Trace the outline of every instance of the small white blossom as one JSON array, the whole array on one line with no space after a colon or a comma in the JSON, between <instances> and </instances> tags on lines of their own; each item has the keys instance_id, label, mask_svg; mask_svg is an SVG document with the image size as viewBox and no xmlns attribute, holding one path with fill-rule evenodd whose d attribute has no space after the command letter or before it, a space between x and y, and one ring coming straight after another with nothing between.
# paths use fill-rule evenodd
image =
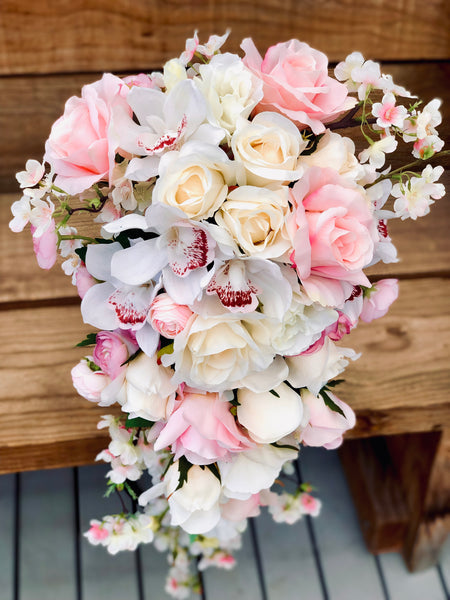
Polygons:
<instances>
[{"instance_id":1,"label":"small white blossom","mask_svg":"<svg viewBox=\"0 0 450 600\"><path fill-rule=\"evenodd\" d=\"M30 220L31 216L31 210L32 210L29 198L23 195L20 200L14 202L11 207L11 211L14 217L9 223L9 227L12 231L16 233L21 232Z\"/></svg>"},{"instance_id":2,"label":"small white blossom","mask_svg":"<svg viewBox=\"0 0 450 600\"><path fill-rule=\"evenodd\" d=\"M334 72L335 76L339 81L344 82L350 92L354 92L358 90L359 86L359 83L354 81L352 75L353 69L362 67L364 63L364 58L360 52L354 52L346 57L345 61L339 63L335 68Z\"/></svg>"},{"instance_id":3,"label":"small white blossom","mask_svg":"<svg viewBox=\"0 0 450 600\"><path fill-rule=\"evenodd\" d=\"M382 128L388 128L392 126L399 128L401 128L408 113L407 109L403 106L396 106L396 101L393 93L388 93L383 96L381 103L375 103L372 108L372 113L377 119L376 124Z\"/></svg>"},{"instance_id":4,"label":"small white blossom","mask_svg":"<svg viewBox=\"0 0 450 600\"><path fill-rule=\"evenodd\" d=\"M397 147L398 143L393 135L389 135L384 137L370 145L367 149L363 150L359 155L359 160L363 163L369 161L370 165L378 169L384 165L385 161L385 153L389 153L394 152Z\"/></svg>"},{"instance_id":5,"label":"small white blossom","mask_svg":"<svg viewBox=\"0 0 450 600\"><path fill-rule=\"evenodd\" d=\"M32 187L39 183L43 176L45 172L45 167L40 163L36 160L29 159L26 163L25 170L17 173L16 178L19 183L21 188L25 188Z\"/></svg>"}]
</instances>

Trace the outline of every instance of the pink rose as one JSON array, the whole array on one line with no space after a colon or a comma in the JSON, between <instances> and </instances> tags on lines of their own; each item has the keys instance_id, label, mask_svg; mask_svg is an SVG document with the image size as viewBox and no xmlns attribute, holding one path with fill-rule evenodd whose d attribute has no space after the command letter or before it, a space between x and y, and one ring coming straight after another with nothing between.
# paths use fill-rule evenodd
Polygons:
<instances>
[{"instance_id":1,"label":"pink rose","mask_svg":"<svg viewBox=\"0 0 450 600\"><path fill-rule=\"evenodd\" d=\"M368 322L381 317L386 314L391 304L398 298L399 289L398 287L398 279L383 279L373 284L372 288L366 292L363 301L363 308L360 317L363 322Z\"/></svg>"},{"instance_id":2,"label":"pink rose","mask_svg":"<svg viewBox=\"0 0 450 600\"><path fill-rule=\"evenodd\" d=\"M93 402L99 402L101 399L101 392L108 386L111 381L107 375L101 371L92 371L86 359L82 359L71 371L72 381L75 388L80 395L86 399ZM90 359L93 357L87 357Z\"/></svg>"},{"instance_id":3,"label":"pink rose","mask_svg":"<svg viewBox=\"0 0 450 600\"><path fill-rule=\"evenodd\" d=\"M49 163L56 174L55 185L72 195L82 192L98 181L108 179L109 173L113 166L117 144L112 141L110 127L113 106L121 103L131 115L131 109L124 99L129 89L119 78L107 72L99 81L83 86L81 98L73 96L66 102L64 114L53 124L49 138L46 143L44 160Z\"/></svg>"},{"instance_id":4,"label":"pink rose","mask_svg":"<svg viewBox=\"0 0 450 600\"><path fill-rule=\"evenodd\" d=\"M39 237L33 237L33 249L35 253L38 264L40 268L48 270L55 264L57 256L57 244L58 240L55 228L55 222L52 218L47 228ZM31 225L31 232L33 235L37 228Z\"/></svg>"},{"instance_id":5,"label":"pink rose","mask_svg":"<svg viewBox=\"0 0 450 600\"><path fill-rule=\"evenodd\" d=\"M103 372L109 376L113 381L120 373L124 371L126 367L121 365L129 358L128 348L121 336L115 332L107 331L100 331L96 337L96 345L93 352L93 357L95 364L99 366Z\"/></svg>"},{"instance_id":6,"label":"pink rose","mask_svg":"<svg viewBox=\"0 0 450 600\"><path fill-rule=\"evenodd\" d=\"M355 414L349 406L332 393L328 391L328 395L333 401L343 412L345 416L328 408L321 396L315 396L307 390L302 390L301 395L304 406L308 410L309 416L308 424L301 434L301 441L308 446L322 446L328 449L334 449L341 445L343 438L343 433L349 429L353 428L356 422Z\"/></svg>"},{"instance_id":7,"label":"pink rose","mask_svg":"<svg viewBox=\"0 0 450 600\"><path fill-rule=\"evenodd\" d=\"M372 208L363 188L350 182L331 169L322 169L314 166L308 170L292 189L291 200L294 205L297 230L293 238L294 252L292 258L305 290L311 299L326 305L342 307L345 301L351 294L355 285L371 286L362 269L372 261L377 235L376 224L372 212Z\"/></svg>"},{"instance_id":8,"label":"pink rose","mask_svg":"<svg viewBox=\"0 0 450 600\"><path fill-rule=\"evenodd\" d=\"M191 463L199 465L211 464L219 459L227 459L231 453L240 452L255 445L240 431L230 411L231 406L219 393L197 393L186 388L183 393L178 397L177 406L170 416L154 445L154 449L158 451L170 445L176 462L183 454Z\"/></svg>"},{"instance_id":9,"label":"pink rose","mask_svg":"<svg viewBox=\"0 0 450 600\"><path fill-rule=\"evenodd\" d=\"M332 121L342 112L351 109L357 100L349 97L347 87L343 84L328 76L328 59L324 53L311 48L308 44L293 40L270 47L263 60L250 37L242 41L241 47L246 53L243 62L263 83L263 98L257 107L257 111L275 111L285 115L298 125L311 128L316 135L326 130L323 124Z\"/></svg>"},{"instance_id":10,"label":"pink rose","mask_svg":"<svg viewBox=\"0 0 450 600\"><path fill-rule=\"evenodd\" d=\"M152 327L162 335L167 338L172 339L176 337L180 332L184 330L189 319L193 314L188 306L176 304L167 293L162 293L155 297L150 307L149 316Z\"/></svg>"}]
</instances>

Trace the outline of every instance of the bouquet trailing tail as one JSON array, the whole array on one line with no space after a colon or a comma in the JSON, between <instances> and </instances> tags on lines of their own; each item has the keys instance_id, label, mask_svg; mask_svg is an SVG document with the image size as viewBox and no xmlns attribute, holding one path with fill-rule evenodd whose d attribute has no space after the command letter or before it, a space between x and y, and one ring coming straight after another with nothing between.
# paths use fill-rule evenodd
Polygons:
<instances>
[{"instance_id":1,"label":"bouquet trailing tail","mask_svg":"<svg viewBox=\"0 0 450 600\"><path fill-rule=\"evenodd\" d=\"M110 74L82 88L81 97L69 98L46 143L43 163L31 159L17 176L24 196L12 205L11 229L19 233L29 222L38 264L51 269L60 253L64 270L78 290L83 320L94 329L79 345L88 353L72 370L73 385L81 396L105 408L120 404L121 416L105 415L97 426L109 429L111 443L97 458L110 464L106 492L120 495L120 512L92 521L86 538L113 553L150 542L170 556L166 592L181 599L200 588L195 566L231 568L248 520L266 506L276 521L292 524L304 515L318 516L321 504L310 485L300 481L294 465L302 445L336 448L355 423L355 413L337 394L338 377L358 354L338 343L358 324L382 317L399 293L395 278L370 283L365 269L378 262L397 262L397 251L389 235L389 220L423 217L445 190L438 181L443 169L424 162L443 151L436 127L441 123L440 99L423 104L381 71L379 65L355 52L337 65L332 78L325 55L296 39L270 47L263 58L250 38L242 41L243 56L220 51L229 33L200 44L196 33L180 56L165 63L163 71L120 78ZM404 167L391 170L385 159L401 144L409 145L414 158ZM86 229L79 215L92 215L93 224ZM338 132L350 126L355 133L353 139ZM138 482L148 472L152 485Z\"/></svg>"}]
</instances>

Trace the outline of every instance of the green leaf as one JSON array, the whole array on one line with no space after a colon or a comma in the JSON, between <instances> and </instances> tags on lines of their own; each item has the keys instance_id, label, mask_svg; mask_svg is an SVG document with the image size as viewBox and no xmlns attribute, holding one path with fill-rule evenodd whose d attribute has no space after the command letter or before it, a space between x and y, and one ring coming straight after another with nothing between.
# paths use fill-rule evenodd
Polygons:
<instances>
[{"instance_id":1,"label":"green leaf","mask_svg":"<svg viewBox=\"0 0 450 600\"><path fill-rule=\"evenodd\" d=\"M220 482L221 482L221 478L220 473L218 468L217 463L207 464L206 466L219 481Z\"/></svg>"},{"instance_id":2,"label":"green leaf","mask_svg":"<svg viewBox=\"0 0 450 600\"><path fill-rule=\"evenodd\" d=\"M272 389L268 391L273 395L278 398L280 398L280 396L275 390Z\"/></svg>"},{"instance_id":3,"label":"green leaf","mask_svg":"<svg viewBox=\"0 0 450 600\"><path fill-rule=\"evenodd\" d=\"M124 366L128 364L140 355L142 351L139 348L135 353L128 358L125 362L120 365L120 366Z\"/></svg>"},{"instance_id":4,"label":"green leaf","mask_svg":"<svg viewBox=\"0 0 450 600\"><path fill-rule=\"evenodd\" d=\"M84 264L86 261L87 246L83 246L80 248L75 249L75 253L79 256L80 259Z\"/></svg>"},{"instance_id":5,"label":"green leaf","mask_svg":"<svg viewBox=\"0 0 450 600\"><path fill-rule=\"evenodd\" d=\"M153 426L154 422L145 419L143 418L137 417L132 419L128 418L126 419L125 426L127 428L148 428Z\"/></svg>"},{"instance_id":6,"label":"green leaf","mask_svg":"<svg viewBox=\"0 0 450 600\"><path fill-rule=\"evenodd\" d=\"M97 334L95 333L89 333L83 341L77 344L76 343L76 347L80 347L91 346L96 344L96 338Z\"/></svg>"},{"instance_id":7,"label":"green leaf","mask_svg":"<svg viewBox=\"0 0 450 600\"><path fill-rule=\"evenodd\" d=\"M96 372L101 371L101 368L92 361L88 359L85 359L87 363L88 366L92 372Z\"/></svg>"},{"instance_id":8,"label":"green leaf","mask_svg":"<svg viewBox=\"0 0 450 600\"><path fill-rule=\"evenodd\" d=\"M179 460L178 462L179 476L179 480L178 485L175 491L181 488L188 479L188 472L192 465L183 455Z\"/></svg>"},{"instance_id":9,"label":"green leaf","mask_svg":"<svg viewBox=\"0 0 450 600\"><path fill-rule=\"evenodd\" d=\"M165 354L169 354L173 353L174 349L174 344L172 343L169 344L160 348L157 353L157 357L159 358Z\"/></svg>"},{"instance_id":10,"label":"green leaf","mask_svg":"<svg viewBox=\"0 0 450 600\"><path fill-rule=\"evenodd\" d=\"M276 442L271 443L271 445L276 448L283 449L290 449L296 451L297 453L299 449L296 447L291 445L285 444L279 444Z\"/></svg>"},{"instance_id":11,"label":"green leaf","mask_svg":"<svg viewBox=\"0 0 450 600\"><path fill-rule=\"evenodd\" d=\"M335 379L337 380L330 381L326 384L325 388L333 388L338 385L346 381L343 379Z\"/></svg>"},{"instance_id":12,"label":"green leaf","mask_svg":"<svg viewBox=\"0 0 450 600\"><path fill-rule=\"evenodd\" d=\"M123 485L124 485L124 488L128 494L133 500L137 500L137 495L128 483L125 481Z\"/></svg>"},{"instance_id":13,"label":"green leaf","mask_svg":"<svg viewBox=\"0 0 450 600\"><path fill-rule=\"evenodd\" d=\"M345 418L346 418L344 413L342 409L330 398L324 388L319 392L322 397L326 406L331 410L340 414Z\"/></svg>"}]
</instances>

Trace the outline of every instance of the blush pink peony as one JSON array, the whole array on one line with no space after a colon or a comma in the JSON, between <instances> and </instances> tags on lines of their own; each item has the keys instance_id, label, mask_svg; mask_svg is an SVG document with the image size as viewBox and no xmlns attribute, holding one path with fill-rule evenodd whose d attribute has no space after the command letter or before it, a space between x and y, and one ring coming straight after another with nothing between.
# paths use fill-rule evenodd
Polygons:
<instances>
[{"instance_id":1,"label":"blush pink peony","mask_svg":"<svg viewBox=\"0 0 450 600\"><path fill-rule=\"evenodd\" d=\"M357 100L349 97L347 86L328 76L328 60L325 54L312 48L308 44L293 40L269 47L263 60L251 38L246 38L241 45L246 54L243 59L244 63L263 83L263 98L257 107L257 111L276 111L286 116L299 126L310 127L316 135L325 131L324 124L334 120L339 114L352 108Z\"/></svg>"},{"instance_id":2,"label":"blush pink peony","mask_svg":"<svg viewBox=\"0 0 450 600\"><path fill-rule=\"evenodd\" d=\"M255 445L240 431L230 411L232 405L217 393L199 393L186 388L178 397L177 406L170 416L154 445L154 449L158 451L170 445L177 461L183 455L193 464L204 465L213 463L220 459L227 459L231 453L240 452Z\"/></svg>"},{"instance_id":3,"label":"blush pink peony","mask_svg":"<svg viewBox=\"0 0 450 600\"><path fill-rule=\"evenodd\" d=\"M166 338L173 339L184 329L193 313L188 306L175 303L173 299L166 293L162 293L155 297L151 305L149 313L149 319L153 328Z\"/></svg>"},{"instance_id":4,"label":"blush pink peony","mask_svg":"<svg viewBox=\"0 0 450 600\"><path fill-rule=\"evenodd\" d=\"M342 307L345 301L351 294L355 285L371 286L363 270L372 260L375 244L378 238L375 221L370 202L363 188L350 182L331 169L312 167L294 186L291 193L291 200L294 205L297 229L293 239L294 250L292 258L298 274L307 293L312 300L331 306Z\"/></svg>"},{"instance_id":5,"label":"blush pink peony","mask_svg":"<svg viewBox=\"0 0 450 600\"><path fill-rule=\"evenodd\" d=\"M315 396L306 389L301 392L303 404L309 415L308 420L308 424L302 432L300 438L303 443L308 446L322 446L328 449L335 449L342 443L344 432L354 427L356 420L355 414L349 406L332 393L328 392L329 396L333 401L343 412L345 416L328 408L321 396Z\"/></svg>"},{"instance_id":6,"label":"blush pink peony","mask_svg":"<svg viewBox=\"0 0 450 600\"><path fill-rule=\"evenodd\" d=\"M64 114L53 124L50 135L46 143L44 160L48 162L56 174L55 185L72 195L80 193L99 181L109 179L109 173L112 168L117 144L113 141L110 129L113 107L120 102L131 115L131 109L124 100L129 88L121 79L109 73L103 75L102 79L83 87L81 98L73 96L66 102Z\"/></svg>"},{"instance_id":7,"label":"blush pink peony","mask_svg":"<svg viewBox=\"0 0 450 600\"><path fill-rule=\"evenodd\" d=\"M108 375L112 379L114 379L127 368L123 364L128 358L129 354L127 345L119 334L112 331L100 331L96 336L96 345L93 351L93 357L95 364L99 366L104 373Z\"/></svg>"},{"instance_id":8,"label":"blush pink peony","mask_svg":"<svg viewBox=\"0 0 450 600\"><path fill-rule=\"evenodd\" d=\"M369 322L373 320L384 316L387 312L391 304L397 299L399 291L397 279L384 279L376 282L364 297L362 311L360 315L361 320L365 322Z\"/></svg>"}]
</instances>

